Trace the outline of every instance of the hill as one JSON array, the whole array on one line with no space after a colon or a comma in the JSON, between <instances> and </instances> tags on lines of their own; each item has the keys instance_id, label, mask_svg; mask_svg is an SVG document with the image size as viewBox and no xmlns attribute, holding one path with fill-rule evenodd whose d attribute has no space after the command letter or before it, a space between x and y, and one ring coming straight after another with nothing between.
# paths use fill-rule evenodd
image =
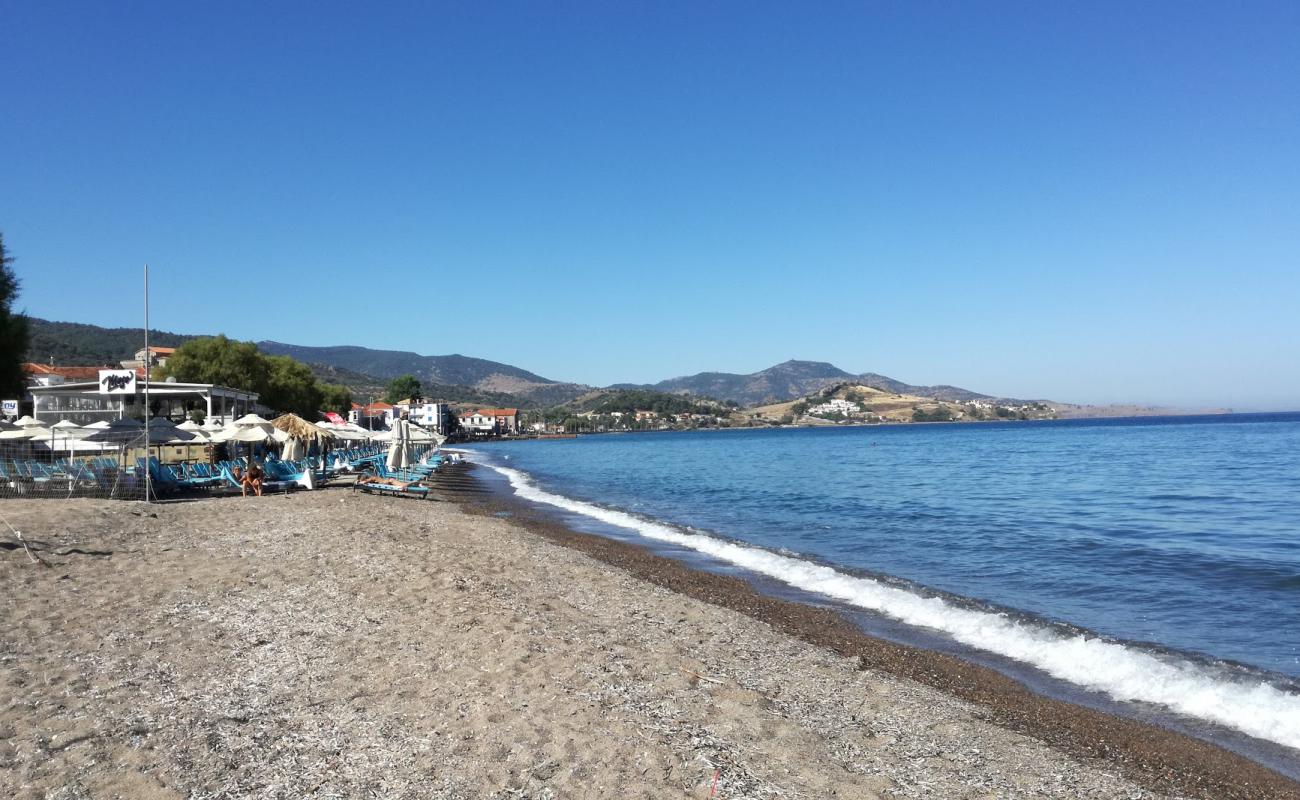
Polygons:
<instances>
[{"instance_id":1,"label":"hill","mask_svg":"<svg viewBox=\"0 0 1300 800\"><path fill-rule=\"evenodd\" d=\"M549 404L545 395L552 384L528 372L504 364L452 355L441 372L452 380L432 380L420 375L426 397L439 400L499 406L512 406ZM32 337L24 360L70 366L95 366L114 365L133 356L143 346L143 330L132 328L106 328L89 324L51 321L33 317L28 319ZM319 351L362 351L362 357L338 358L339 362L366 362L366 354L380 354L371 363L382 363L385 355L397 367L415 362L410 359L390 358L394 356L420 356L356 348L311 348L261 343L258 348L269 355L289 355L307 364L319 381L347 386L359 402L381 398L389 378L411 371L400 370L388 375L380 375L321 360ZM507 385L515 379L522 385L538 385L540 401L484 386L461 385L454 378L467 378L484 373L502 376L494 381L481 381L488 384ZM157 346L176 347L201 335L181 334L150 329L150 343ZM567 400L578 394L562 390L558 394Z\"/></svg>"},{"instance_id":2,"label":"hill","mask_svg":"<svg viewBox=\"0 0 1300 800\"><path fill-rule=\"evenodd\" d=\"M412 374L427 387L440 386L468 387L488 396L511 396L526 405L535 406L557 405L574 399L589 391L590 387L550 380L520 368L493 361L459 355L429 356L407 351L380 350L355 346L309 347L270 341L256 343L261 351L275 355L286 355L310 364L319 364L372 376L386 381L404 374Z\"/></svg>"},{"instance_id":3,"label":"hill","mask_svg":"<svg viewBox=\"0 0 1300 800\"><path fill-rule=\"evenodd\" d=\"M831 385L798 400L766 405L748 409L744 412L753 420L767 423L829 425L845 422L879 423L1043 419L1056 418L1057 412L1051 405L1040 402L983 399L961 400L942 399L913 393L884 390L855 379L848 382Z\"/></svg>"},{"instance_id":4,"label":"hill","mask_svg":"<svg viewBox=\"0 0 1300 800\"><path fill-rule=\"evenodd\" d=\"M955 402L968 402L976 400L992 400L991 396L948 385L926 386L913 385L874 373L854 375L826 362L790 360L751 374L708 372L666 380L652 385L621 385L613 388L645 388L661 391L689 394L733 401L745 406L762 406L792 401L833 385L849 381L888 393Z\"/></svg>"},{"instance_id":5,"label":"hill","mask_svg":"<svg viewBox=\"0 0 1300 800\"><path fill-rule=\"evenodd\" d=\"M143 328L108 328L80 323L58 322L29 317L30 341L25 360L38 363L89 366L117 365L120 361L132 358L143 346ZM197 337L150 329L150 345L163 347L174 347Z\"/></svg>"}]
</instances>

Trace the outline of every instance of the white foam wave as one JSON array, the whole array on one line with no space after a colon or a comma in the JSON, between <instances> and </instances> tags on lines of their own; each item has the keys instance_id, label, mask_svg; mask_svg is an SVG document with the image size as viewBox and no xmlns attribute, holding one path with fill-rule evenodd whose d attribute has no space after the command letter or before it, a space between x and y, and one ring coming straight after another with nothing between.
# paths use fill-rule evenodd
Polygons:
<instances>
[{"instance_id":1,"label":"white foam wave","mask_svg":"<svg viewBox=\"0 0 1300 800\"><path fill-rule=\"evenodd\" d=\"M835 569L771 551L694 533L542 490L522 471L494 464L486 464L509 479L518 496L580 514L638 533L645 537L682 546L793 586L888 616L908 624L942 631L962 644L1030 664L1055 677L1120 700L1153 703L1185 715L1217 723L1261 739L1300 749L1300 697L1261 681L1243 682L1230 680L1192 662L1170 662L1147 652L1087 635L1063 635L1044 626L1013 619L1007 615L962 608L935 597L927 597L868 578L841 573Z\"/></svg>"}]
</instances>

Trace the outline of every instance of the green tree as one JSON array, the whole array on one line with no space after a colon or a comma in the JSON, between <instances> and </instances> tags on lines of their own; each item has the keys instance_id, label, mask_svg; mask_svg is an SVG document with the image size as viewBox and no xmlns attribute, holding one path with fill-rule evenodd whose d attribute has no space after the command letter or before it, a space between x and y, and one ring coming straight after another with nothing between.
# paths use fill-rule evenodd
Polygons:
<instances>
[{"instance_id":1,"label":"green tree","mask_svg":"<svg viewBox=\"0 0 1300 800\"><path fill-rule=\"evenodd\" d=\"M287 356L265 356L270 366L270 373L267 387L261 398L262 403L276 410L292 412L309 420L315 419L322 402L322 394L313 374L308 366Z\"/></svg>"},{"instance_id":2,"label":"green tree","mask_svg":"<svg viewBox=\"0 0 1300 800\"><path fill-rule=\"evenodd\" d=\"M416 397L421 395L421 384L413 375L407 374L393 379L387 386L385 398L386 402L393 403Z\"/></svg>"},{"instance_id":3,"label":"green tree","mask_svg":"<svg viewBox=\"0 0 1300 800\"><path fill-rule=\"evenodd\" d=\"M25 315L13 312L12 305L19 292L20 284L16 276L10 268L13 259L6 254L2 233L0 233L0 394L7 398L20 397L27 383L22 368L22 359L27 351L29 342L29 328Z\"/></svg>"},{"instance_id":4,"label":"green tree","mask_svg":"<svg viewBox=\"0 0 1300 800\"><path fill-rule=\"evenodd\" d=\"M219 335L194 339L181 344L165 366L156 371L157 378L175 377L178 381L216 384L256 392L261 403L277 411L291 411L310 420L315 418L324 401L325 394L308 366L287 356L266 356L251 342L241 342ZM337 393L330 396L337 399Z\"/></svg>"},{"instance_id":5,"label":"green tree","mask_svg":"<svg viewBox=\"0 0 1300 800\"><path fill-rule=\"evenodd\" d=\"M270 384L271 364L252 342L233 341L222 335L191 340L179 346L166 364L155 373L157 378L175 377L177 381L216 384L265 394Z\"/></svg>"},{"instance_id":6,"label":"green tree","mask_svg":"<svg viewBox=\"0 0 1300 800\"><path fill-rule=\"evenodd\" d=\"M332 411L346 417L350 410L353 402L351 391L347 386L333 384L320 384L322 398L321 405L321 411Z\"/></svg>"}]
</instances>

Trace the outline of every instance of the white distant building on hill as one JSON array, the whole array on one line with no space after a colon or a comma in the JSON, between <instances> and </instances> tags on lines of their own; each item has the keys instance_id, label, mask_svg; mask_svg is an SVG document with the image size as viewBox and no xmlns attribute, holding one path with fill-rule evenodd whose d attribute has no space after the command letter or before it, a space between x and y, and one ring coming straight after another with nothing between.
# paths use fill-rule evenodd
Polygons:
<instances>
[{"instance_id":1,"label":"white distant building on hill","mask_svg":"<svg viewBox=\"0 0 1300 800\"><path fill-rule=\"evenodd\" d=\"M811 415L819 415L839 413L848 416L859 413L860 409L856 403L843 399L835 398L821 404L809 407L807 413Z\"/></svg>"}]
</instances>

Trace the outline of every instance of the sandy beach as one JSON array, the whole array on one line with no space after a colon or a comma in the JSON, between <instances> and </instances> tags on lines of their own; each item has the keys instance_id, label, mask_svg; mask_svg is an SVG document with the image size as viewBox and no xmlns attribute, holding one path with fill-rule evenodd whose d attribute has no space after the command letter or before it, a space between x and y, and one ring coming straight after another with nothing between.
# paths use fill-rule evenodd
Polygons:
<instances>
[{"instance_id":1,"label":"sandy beach","mask_svg":"<svg viewBox=\"0 0 1300 800\"><path fill-rule=\"evenodd\" d=\"M430 797L847 798L1025 798L1293 797L1297 784L1208 744L1034 696L987 669L866 638L830 612L761 597L740 581L700 573L626 545L576 534L496 503L423 502L330 489L287 496L237 497L162 505L86 500L5 502L0 512L34 544L31 556L3 530L0 671L7 692L0 714L0 796L20 798Z\"/></svg>"}]
</instances>

